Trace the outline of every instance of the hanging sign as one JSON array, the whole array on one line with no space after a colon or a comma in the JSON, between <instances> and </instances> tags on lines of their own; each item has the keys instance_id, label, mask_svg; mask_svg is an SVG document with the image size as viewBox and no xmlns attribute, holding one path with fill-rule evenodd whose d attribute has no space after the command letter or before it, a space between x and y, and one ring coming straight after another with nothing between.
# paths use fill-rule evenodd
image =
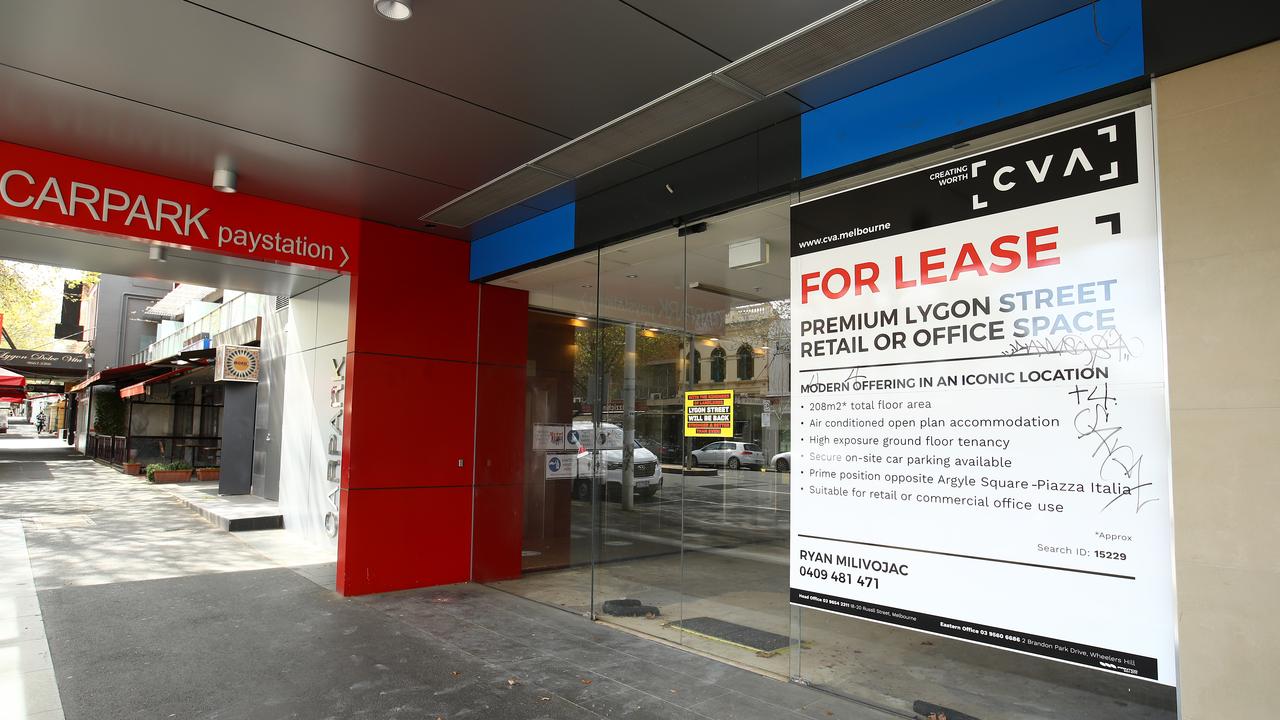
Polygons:
<instances>
[{"instance_id":1,"label":"hanging sign","mask_svg":"<svg viewBox=\"0 0 1280 720\"><path fill-rule=\"evenodd\" d=\"M685 393L684 401L685 413L685 437L733 437L734 390L710 390L708 391L690 391Z\"/></svg>"},{"instance_id":2,"label":"hanging sign","mask_svg":"<svg viewBox=\"0 0 1280 720\"><path fill-rule=\"evenodd\" d=\"M1150 109L1144 108L798 205L792 209L792 444L791 601L796 604L1173 684L1175 623L1172 579L1169 456L1161 278Z\"/></svg>"},{"instance_id":3,"label":"hanging sign","mask_svg":"<svg viewBox=\"0 0 1280 720\"><path fill-rule=\"evenodd\" d=\"M218 346L216 354L215 381L251 382L255 383L259 381L260 371L260 348L254 347L227 345Z\"/></svg>"},{"instance_id":4,"label":"hanging sign","mask_svg":"<svg viewBox=\"0 0 1280 720\"><path fill-rule=\"evenodd\" d=\"M270 262L295 264L351 273L357 270L358 219L240 194L219 193L210 187L12 144L0 142L0 217L42 225L59 226Z\"/></svg>"},{"instance_id":5,"label":"hanging sign","mask_svg":"<svg viewBox=\"0 0 1280 720\"><path fill-rule=\"evenodd\" d=\"M564 478L570 478L575 477L577 466L577 455L573 453L547 453L544 459L545 479Z\"/></svg>"},{"instance_id":6,"label":"hanging sign","mask_svg":"<svg viewBox=\"0 0 1280 720\"><path fill-rule=\"evenodd\" d=\"M90 364L90 357L83 354L34 350L0 349L0 367L6 367L19 372L36 374L42 370L61 371L88 371Z\"/></svg>"},{"instance_id":7,"label":"hanging sign","mask_svg":"<svg viewBox=\"0 0 1280 720\"><path fill-rule=\"evenodd\" d=\"M564 450L566 446L566 426L557 424L533 424L533 432L532 449L536 451L557 450Z\"/></svg>"}]
</instances>

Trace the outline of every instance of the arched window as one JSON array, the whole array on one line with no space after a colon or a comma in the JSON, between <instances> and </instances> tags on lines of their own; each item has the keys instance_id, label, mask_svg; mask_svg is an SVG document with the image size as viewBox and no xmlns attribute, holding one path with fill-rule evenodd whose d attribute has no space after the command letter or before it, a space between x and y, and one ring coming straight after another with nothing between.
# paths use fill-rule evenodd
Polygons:
<instances>
[{"instance_id":1,"label":"arched window","mask_svg":"<svg viewBox=\"0 0 1280 720\"><path fill-rule=\"evenodd\" d=\"M755 370L755 363L753 350L750 345L744 343L737 349L737 379L742 380L750 380L754 378Z\"/></svg>"},{"instance_id":2,"label":"arched window","mask_svg":"<svg viewBox=\"0 0 1280 720\"><path fill-rule=\"evenodd\" d=\"M702 361L701 354L696 348L693 352L692 371L692 381L694 384L701 382L702 376Z\"/></svg>"},{"instance_id":3,"label":"arched window","mask_svg":"<svg viewBox=\"0 0 1280 720\"><path fill-rule=\"evenodd\" d=\"M723 348L717 347L712 351L710 363L711 363L710 373L712 382L724 382L727 375L727 354Z\"/></svg>"}]
</instances>

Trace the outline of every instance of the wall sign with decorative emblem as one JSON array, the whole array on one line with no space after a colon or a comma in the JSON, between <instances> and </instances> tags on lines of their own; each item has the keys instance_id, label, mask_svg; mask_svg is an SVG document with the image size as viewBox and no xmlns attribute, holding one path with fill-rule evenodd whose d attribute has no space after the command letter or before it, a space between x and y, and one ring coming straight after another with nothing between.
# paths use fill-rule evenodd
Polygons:
<instances>
[{"instance_id":1,"label":"wall sign with decorative emblem","mask_svg":"<svg viewBox=\"0 0 1280 720\"><path fill-rule=\"evenodd\" d=\"M250 382L258 383L261 369L260 356L260 349L256 347L225 345L217 348L215 375L215 381Z\"/></svg>"}]
</instances>

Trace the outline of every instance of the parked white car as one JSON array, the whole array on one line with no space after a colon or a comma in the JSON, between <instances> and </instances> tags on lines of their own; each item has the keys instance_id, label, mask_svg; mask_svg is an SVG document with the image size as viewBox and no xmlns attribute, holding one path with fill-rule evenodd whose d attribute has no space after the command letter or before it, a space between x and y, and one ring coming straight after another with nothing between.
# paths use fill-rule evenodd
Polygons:
<instances>
[{"instance_id":1,"label":"parked white car","mask_svg":"<svg viewBox=\"0 0 1280 720\"><path fill-rule=\"evenodd\" d=\"M708 466L723 467L730 469L737 469L741 467L753 467L758 469L764 466L766 459L762 449L757 444L732 441L721 441L712 443L691 452L690 467Z\"/></svg>"},{"instance_id":2,"label":"parked white car","mask_svg":"<svg viewBox=\"0 0 1280 720\"><path fill-rule=\"evenodd\" d=\"M791 455L790 450L786 452L778 453L771 460L771 464L777 472L790 472Z\"/></svg>"},{"instance_id":3,"label":"parked white car","mask_svg":"<svg viewBox=\"0 0 1280 720\"><path fill-rule=\"evenodd\" d=\"M602 423L597 430L590 418L574 419L571 433L567 439L569 447L578 449L576 474L573 486L573 498L580 500L590 500L592 491L592 478L609 486L620 488L623 477L623 429L616 424ZM634 439L632 455L634 493L643 498L653 497L661 488L663 481L659 458ZM604 464L603 468L598 468L597 463Z\"/></svg>"}]
</instances>

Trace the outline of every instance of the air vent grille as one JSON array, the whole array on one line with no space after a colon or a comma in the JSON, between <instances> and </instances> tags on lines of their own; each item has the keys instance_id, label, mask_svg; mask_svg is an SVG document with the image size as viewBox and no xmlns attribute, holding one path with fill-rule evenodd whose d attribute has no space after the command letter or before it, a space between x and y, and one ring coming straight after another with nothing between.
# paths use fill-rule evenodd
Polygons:
<instances>
[{"instance_id":1,"label":"air vent grille","mask_svg":"<svg viewBox=\"0 0 1280 720\"><path fill-rule=\"evenodd\" d=\"M788 89L828 71L979 8L997 0L862 0L650 103L606 125L564 145L422 216L422 220L452 227L464 227L553 188L756 101Z\"/></svg>"},{"instance_id":2,"label":"air vent grille","mask_svg":"<svg viewBox=\"0 0 1280 720\"><path fill-rule=\"evenodd\" d=\"M754 98L717 81L708 76L663 97L538 159L537 164L550 170L571 177L579 177L752 102Z\"/></svg>"},{"instance_id":3,"label":"air vent grille","mask_svg":"<svg viewBox=\"0 0 1280 720\"><path fill-rule=\"evenodd\" d=\"M721 71L725 75L766 96L781 92L823 73L984 5L993 0L866 0L799 31L737 62Z\"/></svg>"},{"instance_id":4,"label":"air vent grille","mask_svg":"<svg viewBox=\"0 0 1280 720\"><path fill-rule=\"evenodd\" d=\"M461 228L566 182L565 178L530 165L524 165L494 181L468 193L424 216L423 220L442 225Z\"/></svg>"}]
</instances>

